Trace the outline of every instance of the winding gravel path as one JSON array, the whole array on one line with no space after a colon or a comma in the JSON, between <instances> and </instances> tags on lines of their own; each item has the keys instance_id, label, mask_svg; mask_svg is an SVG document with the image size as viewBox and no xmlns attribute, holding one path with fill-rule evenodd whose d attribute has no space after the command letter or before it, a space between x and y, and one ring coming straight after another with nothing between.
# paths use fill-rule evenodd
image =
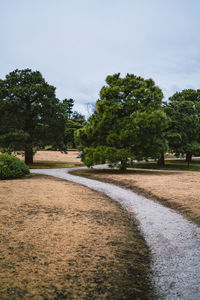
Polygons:
<instances>
[{"instance_id":1,"label":"winding gravel path","mask_svg":"<svg viewBox=\"0 0 200 300\"><path fill-rule=\"evenodd\" d=\"M49 175L75 182L83 185L105 194L121 204L124 208L135 213L140 223L140 227L146 241L152 252L152 269L154 272L154 285L160 290L163 295L160 299L200 300L200 228L194 224L186 220L180 215L165 207L153 201L138 195L130 190L119 187L115 185L101 182L94 180L72 175L68 173L71 169L32 169L31 172Z\"/></svg>"}]
</instances>

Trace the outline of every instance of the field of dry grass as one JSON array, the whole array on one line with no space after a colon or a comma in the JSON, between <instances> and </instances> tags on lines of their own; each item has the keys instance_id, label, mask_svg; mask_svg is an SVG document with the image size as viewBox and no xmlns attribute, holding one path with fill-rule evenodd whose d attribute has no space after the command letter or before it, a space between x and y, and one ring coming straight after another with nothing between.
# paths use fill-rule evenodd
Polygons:
<instances>
[{"instance_id":1,"label":"field of dry grass","mask_svg":"<svg viewBox=\"0 0 200 300\"><path fill-rule=\"evenodd\" d=\"M40 162L44 161L55 162L66 163L64 162L71 163L81 163L81 162L80 158L77 158L77 157L79 153L78 151L68 151L68 153L67 154L59 152L60 151L47 151L43 150L45 151L37 151L35 155L34 156L34 161ZM16 156L23 160L24 158L22 155L18 155Z\"/></svg>"},{"instance_id":2,"label":"field of dry grass","mask_svg":"<svg viewBox=\"0 0 200 300\"><path fill-rule=\"evenodd\" d=\"M118 171L107 171L102 173L102 171L97 172L94 170L89 170L87 171L80 171L80 174L84 173L88 176L97 176L101 179L128 187L143 195L161 202L167 206L176 209L189 219L191 219L200 225L200 198L199 194L200 188L200 173L165 173L133 172L127 172L123 175ZM35 161L54 161L59 163L63 162L72 163L81 163L81 159L77 158L78 152L76 151L69 151L66 155L57 151L38 151L34 157Z\"/></svg>"},{"instance_id":3,"label":"field of dry grass","mask_svg":"<svg viewBox=\"0 0 200 300\"><path fill-rule=\"evenodd\" d=\"M79 174L84 174L87 176L93 176L105 181L116 183L132 189L138 193L161 202L167 206L176 209L189 219L191 219L200 225L200 198L199 194L200 186L200 173L165 173L133 172L127 172L123 175L118 171L101 171L90 170L86 171L75 171ZM64 154L57 151L38 151L34 158L36 162L52 161L60 163L64 162L71 163L81 163L81 160L77 158L78 152L76 151L69 151L68 154Z\"/></svg>"},{"instance_id":4,"label":"field of dry grass","mask_svg":"<svg viewBox=\"0 0 200 300\"><path fill-rule=\"evenodd\" d=\"M149 273L149 252L143 240L138 232L137 227L132 219L128 219L126 213L115 203L108 198L83 186L49 177L36 176L29 179L0 181L0 299L68 299L72 300L101 299L150 299L149 293L150 285L146 277Z\"/></svg>"},{"instance_id":5,"label":"field of dry grass","mask_svg":"<svg viewBox=\"0 0 200 300\"><path fill-rule=\"evenodd\" d=\"M156 200L169 207L176 209L189 219L191 219L200 225L200 193L199 195L200 187L200 173L177 173L143 172L136 172L128 171L123 174L118 171L108 170L88 170L84 171L83 170L79 171L75 171L77 174L84 175L105 181L113 183L118 184L125 187L130 188L134 191L147 197Z\"/></svg>"},{"instance_id":6,"label":"field of dry grass","mask_svg":"<svg viewBox=\"0 0 200 300\"><path fill-rule=\"evenodd\" d=\"M34 156L34 163L28 166L31 168L69 168L78 166L82 165L81 159L77 157L79 153L78 151L71 151L69 150L67 154L59 152L60 151L47 151L43 150L45 151L37 151L35 155ZM16 156L22 160L24 160L24 156L19 154Z\"/></svg>"},{"instance_id":7,"label":"field of dry grass","mask_svg":"<svg viewBox=\"0 0 200 300\"><path fill-rule=\"evenodd\" d=\"M60 151L37 151L34 157L34 160L37 161L49 161L60 162L77 163L81 163L81 162L80 158L77 158L77 157L79 153L78 151L68 151L68 153L67 154L59 152Z\"/></svg>"}]
</instances>

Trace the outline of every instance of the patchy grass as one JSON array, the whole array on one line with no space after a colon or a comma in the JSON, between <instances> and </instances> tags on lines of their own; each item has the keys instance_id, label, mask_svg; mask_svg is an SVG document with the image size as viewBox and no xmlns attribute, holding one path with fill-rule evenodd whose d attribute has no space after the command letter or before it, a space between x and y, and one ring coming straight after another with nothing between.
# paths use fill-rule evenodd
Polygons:
<instances>
[{"instance_id":1,"label":"patchy grass","mask_svg":"<svg viewBox=\"0 0 200 300\"><path fill-rule=\"evenodd\" d=\"M149 251L137 228L137 224L132 217L128 217L126 212L117 204L109 198L82 186L65 181L42 176L31 178L33 179L5 181L0 182L0 250L1 254L0 265L0 299L65 299L72 300L105 299L109 300L152 299L151 273L150 268Z\"/></svg>"},{"instance_id":2,"label":"patchy grass","mask_svg":"<svg viewBox=\"0 0 200 300\"><path fill-rule=\"evenodd\" d=\"M76 167L84 165L83 164L80 159L81 158L77 158L79 152L70 150L67 154L59 152L60 151L50 151L45 150L41 151L37 151L35 155L34 156L34 163L28 166L31 168L39 169L52 168L71 168ZM24 158L21 154L17 156L21 159L24 160Z\"/></svg>"},{"instance_id":3,"label":"patchy grass","mask_svg":"<svg viewBox=\"0 0 200 300\"><path fill-rule=\"evenodd\" d=\"M184 160L165 160L165 166L160 166L156 163L158 162L141 162L135 163L131 166L134 168L154 169L167 170L177 170L184 171L182 170L189 171L200 171L200 161L199 159L195 159L190 163L189 168L187 162Z\"/></svg>"},{"instance_id":4,"label":"patchy grass","mask_svg":"<svg viewBox=\"0 0 200 300\"><path fill-rule=\"evenodd\" d=\"M123 172L116 170L101 170L90 169L86 170L76 170L70 173L76 175L83 176L110 183L114 183L123 187L132 189L135 192L153 200L157 201L170 208L174 209L190 220L194 221L196 224L200 225L200 200L199 196L200 186L200 173L178 173L135 171L129 171Z\"/></svg>"},{"instance_id":5,"label":"patchy grass","mask_svg":"<svg viewBox=\"0 0 200 300\"><path fill-rule=\"evenodd\" d=\"M35 163L29 165L29 168L34 169L43 169L60 168L72 168L80 166L82 166L82 164L80 163L76 163L62 162L46 161L38 161L34 162Z\"/></svg>"}]
</instances>

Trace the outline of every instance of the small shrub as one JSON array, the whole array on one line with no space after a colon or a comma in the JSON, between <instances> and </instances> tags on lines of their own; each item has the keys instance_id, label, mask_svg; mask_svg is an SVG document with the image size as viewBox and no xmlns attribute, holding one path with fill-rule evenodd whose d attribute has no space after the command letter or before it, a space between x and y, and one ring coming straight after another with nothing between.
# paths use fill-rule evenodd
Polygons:
<instances>
[{"instance_id":1,"label":"small shrub","mask_svg":"<svg viewBox=\"0 0 200 300\"><path fill-rule=\"evenodd\" d=\"M6 154L0 154L0 179L11 179L23 177L24 175L29 174L29 168L25 165L26 164L16 157Z\"/></svg>"}]
</instances>

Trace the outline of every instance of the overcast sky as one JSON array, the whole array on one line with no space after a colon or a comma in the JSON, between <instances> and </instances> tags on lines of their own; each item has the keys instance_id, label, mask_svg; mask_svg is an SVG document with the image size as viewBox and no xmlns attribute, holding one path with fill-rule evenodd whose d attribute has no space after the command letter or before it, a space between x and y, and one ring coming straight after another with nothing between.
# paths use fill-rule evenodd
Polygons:
<instances>
[{"instance_id":1,"label":"overcast sky","mask_svg":"<svg viewBox=\"0 0 200 300\"><path fill-rule=\"evenodd\" d=\"M71 98L75 100L75 109L84 113L84 105L91 102L95 103L98 98L99 92L104 83L107 75L120 72L122 76L131 73L147 78L152 78L163 91L166 99L175 92L187 88L200 89L200 0L194 0L0 0L0 57L1 63L0 78L4 79L5 75L17 68L20 69L29 68L40 71L48 83L56 86L56 94L59 99Z\"/></svg>"}]
</instances>

